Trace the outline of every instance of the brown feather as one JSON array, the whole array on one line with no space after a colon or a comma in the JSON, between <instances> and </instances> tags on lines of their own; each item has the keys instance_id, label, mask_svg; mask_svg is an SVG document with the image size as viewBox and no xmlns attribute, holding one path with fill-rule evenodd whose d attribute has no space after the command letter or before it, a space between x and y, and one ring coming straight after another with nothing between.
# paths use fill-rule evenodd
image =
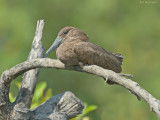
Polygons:
<instances>
[{"instance_id":1,"label":"brown feather","mask_svg":"<svg viewBox=\"0 0 160 120\"><path fill-rule=\"evenodd\" d=\"M82 42L80 43L75 45L74 47L74 51L77 55L78 57L78 61L82 62L83 63L92 65L94 65L92 64L97 65L106 69L108 69L112 70L116 72L121 72L122 68L121 70L121 61L116 57L110 53L106 51L102 48L101 47L89 42Z\"/></svg>"},{"instance_id":2,"label":"brown feather","mask_svg":"<svg viewBox=\"0 0 160 120\"><path fill-rule=\"evenodd\" d=\"M56 53L57 58L66 65L70 66L73 65L79 65L79 63L87 64L92 65L97 65L106 69L109 69L114 71L118 73L122 71L121 64L122 64L123 56L120 54L114 53L110 53L106 51L106 50L95 44L88 42L88 36L82 31L76 28L72 27L65 27L63 31L63 29L60 31L58 35L63 38L61 45L57 48ZM68 32L65 36L63 33L67 31Z\"/></svg>"}]
</instances>

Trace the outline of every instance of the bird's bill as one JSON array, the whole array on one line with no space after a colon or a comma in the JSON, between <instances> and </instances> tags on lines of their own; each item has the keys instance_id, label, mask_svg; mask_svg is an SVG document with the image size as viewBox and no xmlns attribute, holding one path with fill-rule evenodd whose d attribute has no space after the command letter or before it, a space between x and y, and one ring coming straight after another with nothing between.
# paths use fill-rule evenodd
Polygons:
<instances>
[{"instance_id":1,"label":"bird's bill","mask_svg":"<svg viewBox=\"0 0 160 120\"><path fill-rule=\"evenodd\" d=\"M48 55L48 53L49 53L53 50L57 48L58 48L61 43L62 39L61 37L57 36L56 40L55 40L49 49L47 50L46 55Z\"/></svg>"}]
</instances>

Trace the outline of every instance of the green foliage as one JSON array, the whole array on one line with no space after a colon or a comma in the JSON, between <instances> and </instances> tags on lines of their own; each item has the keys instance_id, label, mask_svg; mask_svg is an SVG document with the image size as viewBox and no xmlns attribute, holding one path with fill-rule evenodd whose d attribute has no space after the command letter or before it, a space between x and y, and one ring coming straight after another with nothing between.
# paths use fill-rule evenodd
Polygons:
<instances>
[{"instance_id":1,"label":"green foliage","mask_svg":"<svg viewBox=\"0 0 160 120\"><path fill-rule=\"evenodd\" d=\"M32 102L31 107L31 109L39 105L47 100L53 96L52 93L52 89L50 88L46 90L47 86L47 83L45 81L41 81L43 82L38 83L36 87Z\"/></svg>"},{"instance_id":2,"label":"green foliage","mask_svg":"<svg viewBox=\"0 0 160 120\"><path fill-rule=\"evenodd\" d=\"M97 106L95 105L89 105L88 107L87 103L85 103L85 107L83 111L83 113L72 119L69 120L91 120L87 115L86 117L87 114L97 109Z\"/></svg>"}]
</instances>

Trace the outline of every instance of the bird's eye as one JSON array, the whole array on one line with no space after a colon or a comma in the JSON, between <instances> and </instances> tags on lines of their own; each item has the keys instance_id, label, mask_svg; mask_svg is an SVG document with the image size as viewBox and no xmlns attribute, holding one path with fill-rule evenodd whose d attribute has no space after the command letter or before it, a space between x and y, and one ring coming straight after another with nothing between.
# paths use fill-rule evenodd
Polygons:
<instances>
[{"instance_id":1,"label":"bird's eye","mask_svg":"<svg viewBox=\"0 0 160 120\"><path fill-rule=\"evenodd\" d=\"M67 34L68 32L69 31L65 31L64 34Z\"/></svg>"}]
</instances>

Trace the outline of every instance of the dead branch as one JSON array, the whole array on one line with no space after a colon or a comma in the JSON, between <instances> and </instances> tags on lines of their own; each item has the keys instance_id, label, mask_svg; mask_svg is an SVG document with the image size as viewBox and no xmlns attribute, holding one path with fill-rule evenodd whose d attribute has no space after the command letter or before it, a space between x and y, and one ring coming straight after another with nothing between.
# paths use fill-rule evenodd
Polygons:
<instances>
[{"instance_id":1,"label":"dead branch","mask_svg":"<svg viewBox=\"0 0 160 120\"><path fill-rule=\"evenodd\" d=\"M40 59L35 59L26 61L18 65L17 65L9 70L4 72L5 76L8 76L7 79L14 77L16 77L20 74L21 74L26 71L31 69L40 68L53 68L62 69L71 70L88 73L102 77L106 79L106 83L108 79L109 80L112 81L112 82L122 86L127 89L132 93L138 97L138 99L143 98L148 104L151 110L156 113L159 119L160 117L160 101L154 97L148 92L141 87L138 83L133 81L130 79L125 78L118 74L110 70L104 69L100 67L95 65L83 66L84 67L76 66L66 66L61 62L59 60L55 60L47 58L42 58ZM15 74L10 74L14 72L12 71L15 71Z\"/></svg>"},{"instance_id":2,"label":"dead branch","mask_svg":"<svg viewBox=\"0 0 160 120\"><path fill-rule=\"evenodd\" d=\"M26 66L23 64L19 65L21 66L18 65L9 70L4 71L1 76L0 81L0 120L36 120L49 120L47 119L54 120L66 120L70 118L74 117L82 112L84 106L80 100L74 96L74 94L70 92L66 92L55 96L51 98L47 101L33 110L30 110L30 106L32 101L32 99L38 78L38 75L40 70L37 66L36 68L31 70L30 68L26 71ZM42 38L42 33L44 25L44 22L45 21L41 20L37 22L37 26L35 36L32 45L30 53L28 57L28 60L32 60L36 58L43 58L44 50L41 40ZM10 83L18 76L24 73L22 84L15 102L14 103L10 103L9 99L9 95Z\"/></svg>"}]
</instances>

